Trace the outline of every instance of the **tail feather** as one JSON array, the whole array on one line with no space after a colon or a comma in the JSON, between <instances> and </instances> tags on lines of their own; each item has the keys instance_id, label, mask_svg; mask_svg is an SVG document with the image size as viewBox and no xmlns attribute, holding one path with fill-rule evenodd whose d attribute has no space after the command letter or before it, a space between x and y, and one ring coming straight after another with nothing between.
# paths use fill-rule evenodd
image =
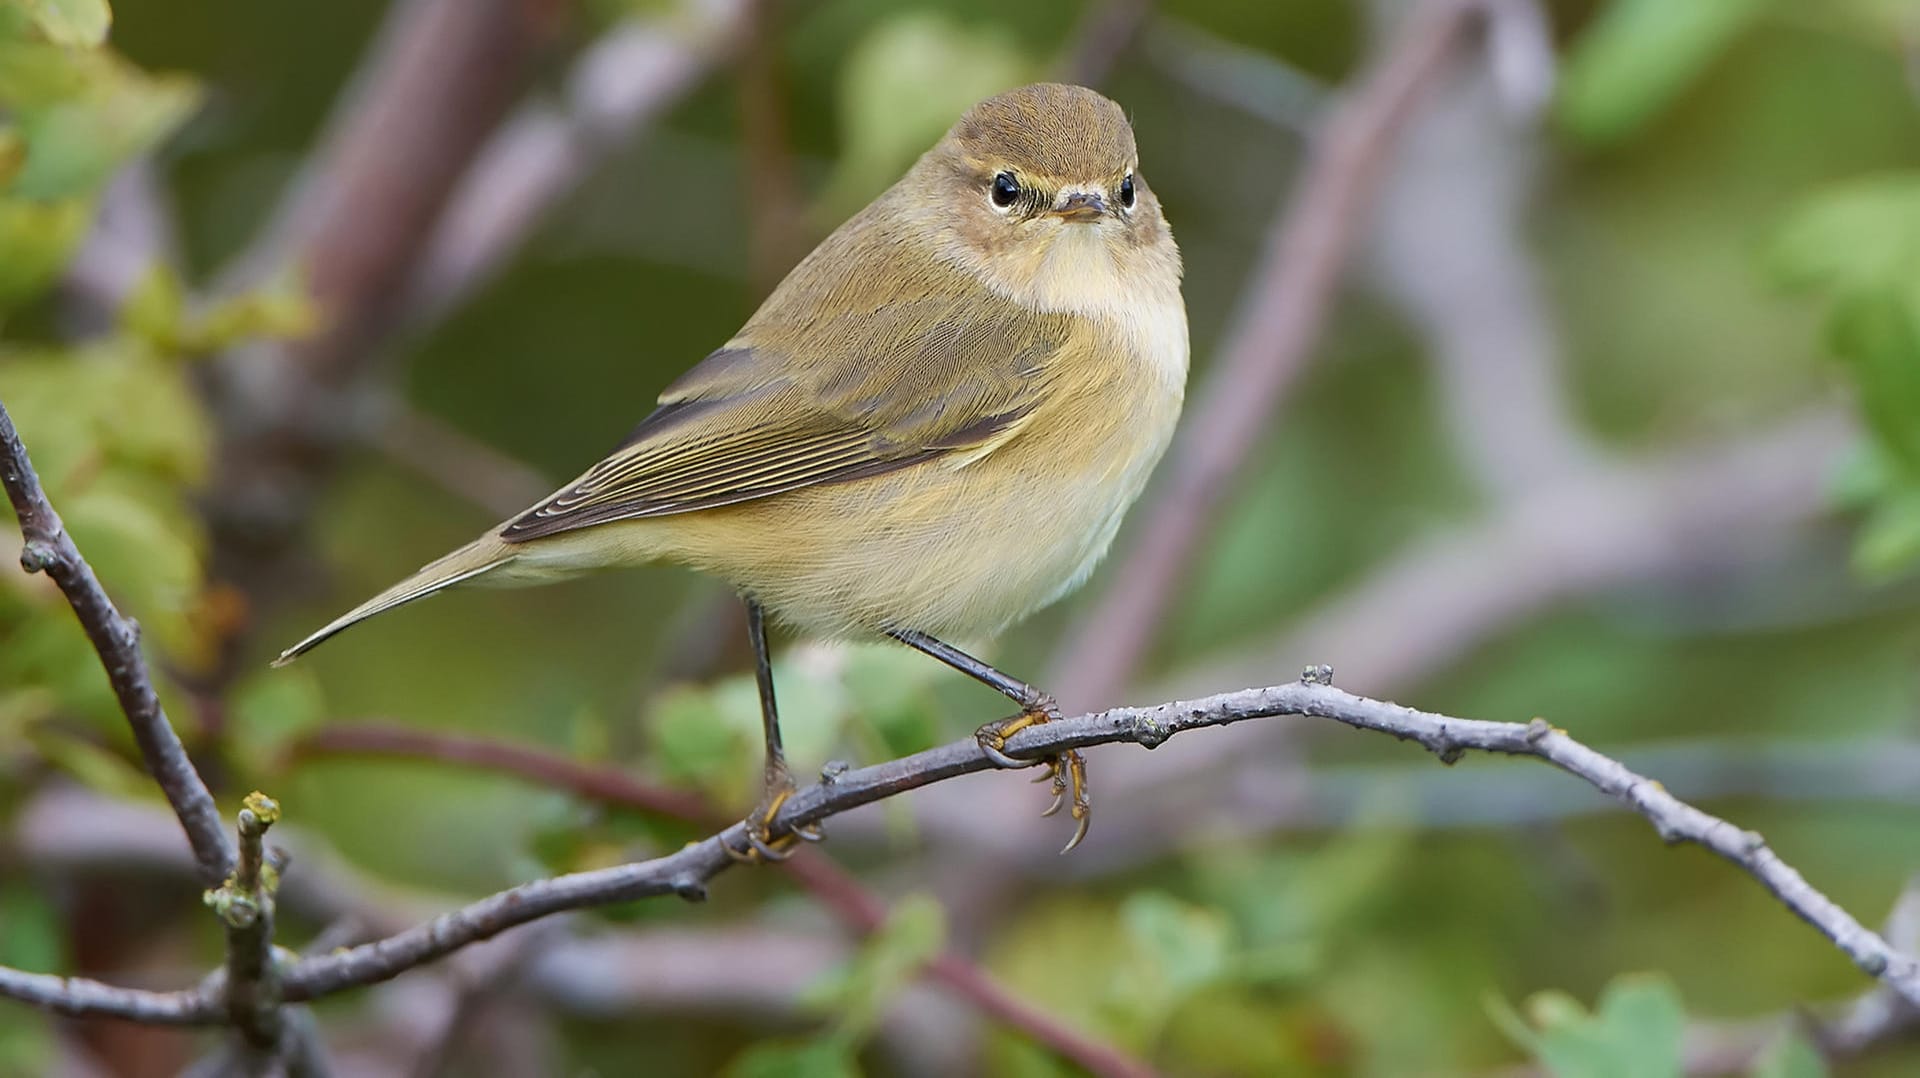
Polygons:
<instances>
[{"instance_id":1,"label":"tail feather","mask_svg":"<svg viewBox=\"0 0 1920 1078\"><path fill-rule=\"evenodd\" d=\"M276 667L284 666L340 632L378 614L473 579L510 563L515 559L514 548L490 534L440 558L328 624L281 653L271 664Z\"/></svg>"}]
</instances>

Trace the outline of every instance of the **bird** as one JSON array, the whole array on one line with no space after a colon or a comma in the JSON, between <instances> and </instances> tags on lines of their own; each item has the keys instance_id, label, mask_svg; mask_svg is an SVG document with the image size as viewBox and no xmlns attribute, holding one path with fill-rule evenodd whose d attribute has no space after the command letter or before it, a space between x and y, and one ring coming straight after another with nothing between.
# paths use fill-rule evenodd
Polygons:
<instances>
[{"instance_id":1,"label":"bird","mask_svg":"<svg viewBox=\"0 0 1920 1078\"><path fill-rule=\"evenodd\" d=\"M663 389L653 409L611 453L553 494L337 618L280 654L281 666L361 621L456 585L533 585L646 562L674 563L727 581L744 599L764 723L765 777L736 859L778 861L821 833L815 825L771 833L780 808L797 788L782 748L766 632L768 615L810 637L892 640L927 654L1009 697L1020 712L977 729L979 749L999 767L1045 766L1055 795L1047 816L1069 803L1075 828L1063 854L1086 836L1091 806L1084 760L1076 749L1039 761L1007 754L1009 735L1060 715L1053 697L946 642L987 639L1076 589L1098 564L1170 441L1183 403L1190 350L1179 253L1160 203L1141 170L1128 116L1109 98L1081 86L1038 82L978 102L896 182L833 232L793 268L737 333Z\"/></svg>"}]
</instances>

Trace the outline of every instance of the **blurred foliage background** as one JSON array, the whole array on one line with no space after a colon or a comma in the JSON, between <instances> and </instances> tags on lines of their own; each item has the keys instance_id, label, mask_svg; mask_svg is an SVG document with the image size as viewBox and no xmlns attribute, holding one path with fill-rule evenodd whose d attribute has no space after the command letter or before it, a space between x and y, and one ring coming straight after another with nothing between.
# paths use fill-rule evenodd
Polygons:
<instances>
[{"instance_id":1,"label":"blurred foliage background","mask_svg":"<svg viewBox=\"0 0 1920 1078\"><path fill-rule=\"evenodd\" d=\"M1882 918L1920 862L1920 589L1920 151L1912 0L1553 0L1538 50L1520 20L1464 54L1405 136L1328 330L1248 465L1125 700L1265 684L1326 661L1343 686L1475 718L1551 721L1770 839L1781 854L1864 922ZM298 263L232 279L349 90L390 5L0 0L0 387L56 504L111 593L141 621L170 711L225 805L263 787L285 806L295 865L390 911L430 911L514 882L675 848L693 829L443 760L375 760L325 747L330 725L377 723L523 744L702 793L735 813L750 804L760 749L739 624L722 587L667 568L534 591L457 593L369 624L287 671L265 669L277 649L607 451L672 377L726 338L798 253L886 185L974 99L1061 70L1113 5L805 0L751 6L683 96L608 151L476 288L386 338L289 557L239 587L222 569L216 371L324 325ZM1825 1061L1789 1017L1866 991L1858 970L1735 869L1696 849L1665 849L1639 818L1539 765L1472 759L1446 770L1409 746L1291 723L1190 734L1152 756L1120 747L1090 753L1099 807L1088 848L1062 861L1039 795L1015 776L976 776L833 823L827 851L894 904L885 929L858 940L777 872L730 873L704 907L652 902L570 923L591 949L543 941L463 997L446 969L324 1003L321 1018L346 1073L1071 1073L1070 1064L934 986L908 987L942 945L973 957L1030 1005L1175 1074L1247 1074L1905 1074L1920 1060L1897 1036ZM185 983L217 955L218 938L178 861L125 852L158 803L79 628L44 578L0 573L0 963L132 983ZM1205 379L1326 107L1372 54L1394 4L1163 0L1140 10L1097 85L1126 106L1185 255L1197 382ZM801 767L880 759L956 738L999 711L991 695L904 650L790 645L778 665L789 746ZM56 1020L0 1005L0 1073L173 1073L201 1047L191 1034ZM634 27L691 51L726 4L586 0L548 4L524 102L565 102L592 43ZM96 225L133 183L153 195L170 238L102 290ZM1114 576L1111 564L1078 596L993 645L998 665L1038 679ZM301 947L340 919L341 903L290 898L281 942Z\"/></svg>"}]
</instances>

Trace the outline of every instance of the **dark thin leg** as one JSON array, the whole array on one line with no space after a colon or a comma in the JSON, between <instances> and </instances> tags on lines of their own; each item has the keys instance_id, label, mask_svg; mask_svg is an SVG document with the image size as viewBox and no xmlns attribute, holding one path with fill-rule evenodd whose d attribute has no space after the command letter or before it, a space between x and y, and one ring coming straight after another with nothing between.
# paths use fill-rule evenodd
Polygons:
<instances>
[{"instance_id":1,"label":"dark thin leg","mask_svg":"<svg viewBox=\"0 0 1920 1078\"><path fill-rule=\"evenodd\" d=\"M1060 717L1053 696L923 632L899 629L888 633L892 638L934 658L1003 694L1022 708L1021 714L981 726L974 735L983 753L997 765L1006 768L1030 767L1041 761L1015 759L1005 752L1007 738L1027 727ZM1071 796L1071 816L1076 822L1076 831L1062 852L1069 852L1083 840L1091 817L1084 760L1078 750L1070 750L1044 762L1048 770L1041 780L1051 779L1054 801L1042 816L1053 816Z\"/></svg>"},{"instance_id":2,"label":"dark thin leg","mask_svg":"<svg viewBox=\"0 0 1920 1078\"><path fill-rule=\"evenodd\" d=\"M749 596L745 601L748 618L748 629L755 660L755 674L762 714L765 751L765 772L762 796L752 815L748 816L747 850L735 850L729 847L728 852L739 860L781 861L791 855L791 838L773 842L768 830L779 809L797 788L784 756L770 655L766 639L763 607ZM794 828L790 837L816 842L823 837L818 827Z\"/></svg>"},{"instance_id":3,"label":"dark thin leg","mask_svg":"<svg viewBox=\"0 0 1920 1078\"><path fill-rule=\"evenodd\" d=\"M778 712L769 651L766 638L763 607L753 598L745 598L748 623L748 633L755 660L755 671L763 722L766 761L769 769L785 769L786 767L778 721Z\"/></svg>"},{"instance_id":4,"label":"dark thin leg","mask_svg":"<svg viewBox=\"0 0 1920 1078\"><path fill-rule=\"evenodd\" d=\"M1058 708L1051 696L1031 685L1005 674L992 666L956 648L926 634L909 630L888 633L896 640L933 657L1003 694L1028 712L1044 712L1050 715Z\"/></svg>"}]
</instances>

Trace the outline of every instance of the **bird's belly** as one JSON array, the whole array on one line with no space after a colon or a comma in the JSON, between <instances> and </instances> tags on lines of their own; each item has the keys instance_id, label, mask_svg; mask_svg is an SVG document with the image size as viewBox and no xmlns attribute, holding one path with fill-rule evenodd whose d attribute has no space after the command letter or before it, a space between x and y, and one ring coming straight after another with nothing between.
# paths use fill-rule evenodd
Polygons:
<instances>
[{"instance_id":1,"label":"bird's belly","mask_svg":"<svg viewBox=\"0 0 1920 1078\"><path fill-rule=\"evenodd\" d=\"M1098 562L1165 446L1179 402L1175 399L1126 421L1114 420L1109 431L1032 432L972 463L956 468L937 460L878 477L811 488L726 508L604 526L646 553L712 573L751 593L783 620L813 634L838 637L907 628L966 640L992 634L1061 597L1081 582Z\"/></svg>"}]
</instances>

